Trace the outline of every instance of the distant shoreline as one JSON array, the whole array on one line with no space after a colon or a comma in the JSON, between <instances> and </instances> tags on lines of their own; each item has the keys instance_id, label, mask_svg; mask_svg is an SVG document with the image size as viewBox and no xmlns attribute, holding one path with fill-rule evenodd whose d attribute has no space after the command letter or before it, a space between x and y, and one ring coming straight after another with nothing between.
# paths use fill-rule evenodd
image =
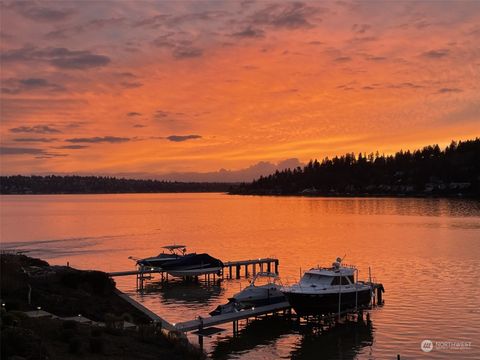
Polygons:
<instances>
[{"instance_id":1,"label":"distant shoreline","mask_svg":"<svg viewBox=\"0 0 480 360\"><path fill-rule=\"evenodd\" d=\"M399 198L438 199L476 199L480 198L479 194L399 194L331 194L317 194L313 195L299 194L273 194L251 193L230 193L229 191L228 195L249 196L257 196L286 197L293 197L316 198Z\"/></svg>"},{"instance_id":2,"label":"distant shoreline","mask_svg":"<svg viewBox=\"0 0 480 360\"><path fill-rule=\"evenodd\" d=\"M149 192L53 192L31 193L24 192L20 193L4 193L0 192L0 196L25 195L114 195L137 194L196 194L209 193L213 193L230 194L226 191L217 191L213 190L211 191L175 191L177 192L172 191L168 192L169 191Z\"/></svg>"},{"instance_id":3,"label":"distant shoreline","mask_svg":"<svg viewBox=\"0 0 480 360\"><path fill-rule=\"evenodd\" d=\"M157 194L215 194L213 193L235 196L246 196L269 197L280 197L325 198L398 198L437 199L479 199L480 197L478 194L405 194L400 193L396 194L350 194L346 193L330 194L277 194L255 193L239 193L224 191L186 191L184 192L115 192L117 193L110 192L60 193L0 193L0 196L24 196L63 195L130 195L139 194L137 195Z\"/></svg>"}]
</instances>

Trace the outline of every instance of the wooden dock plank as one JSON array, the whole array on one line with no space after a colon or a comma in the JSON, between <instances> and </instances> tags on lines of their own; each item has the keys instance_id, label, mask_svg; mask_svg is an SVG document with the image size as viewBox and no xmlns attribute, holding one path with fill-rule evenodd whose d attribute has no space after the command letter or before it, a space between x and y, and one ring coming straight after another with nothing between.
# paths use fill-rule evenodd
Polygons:
<instances>
[{"instance_id":1,"label":"wooden dock plank","mask_svg":"<svg viewBox=\"0 0 480 360\"><path fill-rule=\"evenodd\" d=\"M245 319L252 317L266 314L271 312L285 310L290 308L290 304L286 302L279 303L263 306L232 313L208 317L202 319L204 328L211 326L227 323L234 321ZM196 319L194 320L188 321L175 324L175 329L180 330L178 331L186 332L199 329L200 325L200 320Z\"/></svg>"}]
</instances>

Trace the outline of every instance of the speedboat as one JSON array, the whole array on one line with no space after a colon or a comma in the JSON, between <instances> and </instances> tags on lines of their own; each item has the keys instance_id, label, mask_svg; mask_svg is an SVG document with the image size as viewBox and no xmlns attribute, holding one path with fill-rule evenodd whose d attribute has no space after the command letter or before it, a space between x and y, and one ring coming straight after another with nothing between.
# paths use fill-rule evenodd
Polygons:
<instances>
[{"instance_id":1,"label":"speedboat","mask_svg":"<svg viewBox=\"0 0 480 360\"><path fill-rule=\"evenodd\" d=\"M279 278L277 274L269 272L259 272L254 277L248 286L238 293L234 294L226 305L220 305L209 314L212 316L239 311L243 309L248 308L267 305L286 301L286 297L282 292L279 283Z\"/></svg>"},{"instance_id":2,"label":"speedboat","mask_svg":"<svg viewBox=\"0 0 480 360\"><path fill-rule=\"evenodd\" d=\"M354 266L342 265L342 259L338 257L331 267L321 267L313 268L305 272L299 283L289 286L283 287L282 291L286 296L292 307L298 315L315 315L332 313L359 308L369 305L373 294L373 286L371 282L364 282L358 281L358 271Z\"/></svg>"},{"instance_id":3,"label":"speedboat","mask_svg":"<svg viewBox=\"0 0 480 360\"><path fill-rule=\"evenodd\" d=\"M267 305L279 302L286 301L285 295L281 291L281 286L278 284L279 278L277 274L268 272L260 272L255 275L250 284L241 291L235 294L229 300L239 303L246 307Z\"/></svg>"},{"instance_id":4,"label":"speedboat","mask_svg":"<svg viewBox=\"0 0 480 360\"><path fill-rule=\"evenodd\" d=\"M180 259L188 255L185 245L166 245L161 248L169 251L167 252L164 251L156 256L140 259L137 260L137 265L147 267L163 268L163 266L172 261Z\"/></svg>"},{"instance_id":5,"label":"speedboat","mask_svg":"<svg viewBox=\"0 0 480 360\"><path fill-rule=\"evenodd\" d=\"M200 254L192 253L164 263L161 268L169 274L176 277L184 277L197 276L205 274L220 274L223 268L223 264L222 261L205 253Z\"/></svg>"}]
</instances>

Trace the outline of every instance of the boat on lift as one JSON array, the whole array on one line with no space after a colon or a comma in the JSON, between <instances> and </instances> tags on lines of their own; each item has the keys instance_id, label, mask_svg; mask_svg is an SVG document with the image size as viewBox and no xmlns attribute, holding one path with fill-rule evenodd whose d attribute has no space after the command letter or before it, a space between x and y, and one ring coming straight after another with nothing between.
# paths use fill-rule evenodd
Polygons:
<instances>
[{"instance_id":1,"label":"boat on lift","mask_svg":"<svg viewBox=\"0 0 480 360\"><path fill-rule=\"evenodd\" d=\"M286 301L286 297L282 292L279 278L277 274L269 272L259 272L254 277L248 286L238 293L234 294L229 300L228 304L220 305L210 313L211 316L240 311L247 308L263 306Z\"/></svg>"},{"instance_id":2,"label":"boat on lift","mask_svg":"<svg viewBox=\"0 0 480 360\"><path fill-rule=\"evenodd\" d=\"M199 254L191 253L165 263L161 267L162 270L175 277L189 277L207 274L216 274L220 275L223 268L223 264L221 260L213 257L208 254L204 253Z\"/></svg>"},{"instance_id":3,"label":"boat on lift","mask_svg":"<svg viewBox=\"0 0 480 360\"><path fill-rule=\"evenodd\" d=\"M297 314L301 316L306 315L315 315L332 313L364 307L370 304L373 294L373 284L370 282L358 281L358 271L355 266L342 265L342 258L337 258L331 267L317 267L306 271L301 279L296 285L282 287L282 291Z\"/></svg>"},{"instance_id":4,"label":"boat on lift","mask_svg":"<svg viewBox=\"0 0 480 360\"><path fill-rule=\"evenodd\" d=\"M187 250L185 245L166 245L161 248L165 250L156 256L139 259L136 260L138 266L158 268L162 268L166 264L172 261L180 259L188 255ZM167 252L164 251L167 250Z\"/></svg>"}]
</instances>

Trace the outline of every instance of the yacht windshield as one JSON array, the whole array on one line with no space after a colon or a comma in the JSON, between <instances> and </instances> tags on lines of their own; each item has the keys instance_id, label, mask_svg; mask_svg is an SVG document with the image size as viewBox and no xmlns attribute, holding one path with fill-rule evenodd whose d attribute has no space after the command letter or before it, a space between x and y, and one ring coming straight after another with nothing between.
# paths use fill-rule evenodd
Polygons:
<instances>
[{"instance_id":1,"label":"yacht windshield","mask_svg":"<svg viewBox=\"0 0 480 360\"><path fill-rule=\"evenodd\" d=\"M321 275L317 274L313 274L307 273L302 278L300 282L300 284L305 286L314 285L318 286L325 285L330 285L332 281L332 277L330 276Z\"/></svg>"},{"instance_id":2,"label":"yacht windshield","mask_svg":"<svg viewBox=\"0 0 480 360\"><path fill-rule=\"evenodd\" d=\"M332 285L348 285L351 283L353 283L353 276L335 276L333 280Z\"/></svg>"}]
</instances>

